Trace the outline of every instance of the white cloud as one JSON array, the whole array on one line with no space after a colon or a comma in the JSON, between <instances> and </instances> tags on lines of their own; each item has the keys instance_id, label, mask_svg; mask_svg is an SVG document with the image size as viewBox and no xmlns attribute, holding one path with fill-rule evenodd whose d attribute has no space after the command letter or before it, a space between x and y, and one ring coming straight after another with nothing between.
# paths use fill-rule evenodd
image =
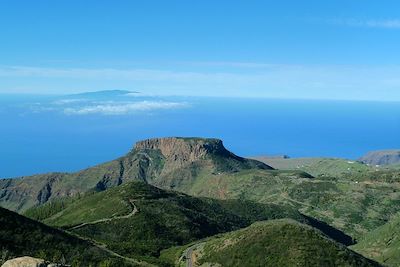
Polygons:
<instances>
[{"instance_id":1,"label":"white cloud","mask_svg":"<svg viewBox=\"0 0 400 267\"><path fill-rule=\"evenodd\" d=\"M179 81L186 81L194 79L201 79L207 77L208 75L204 73L194 72L179 72L163 70L137 69L113 69L109 68L99 69L65 68L46 68L36 67L14 66L9 67L0 67L0 77L27 77L62 78L73 78L96 79L113 79L136 80L143 80L172 81L170 80Z\"/></svg>"},{"instance_id":2,"label":"white cloud","mask_svg":"<svg viewBox=\"0 0 400 267\"><path fill-rule=\"evenodd\" d=\"M283 65L278 64L259 63L251 62L245 62L225 61L199 61L195 62L182 62L182 64L196 66L217 67L223 67L242 68L275 68Z\"/></svg>"},{"instance_id":3,"label":"white cloud","mask_svg":"<svg viewBox=\"0 0 400 267\"><path fill-rule=\"evenodd\" d=\"M365 25L369 27L373 27L390 28L396 28L400 29L400 19L395 19L391 20L370 20L365 22Z\"/></svg>"},{"instance_id":4,"label":"white cloud","mask_svg":"<svg viewBox=\"0 0 400 267\"><path fill-rule=\"evenodd\" d=\"M52 103L55 105L67 105L71 104L78 103L86 102L88 100L84 99L63 99L55 101Z\"/></svg>"},{"instance_id":5,"label":"white cloud","mask_svg":"<svg viewBox=\"0 0 400 267\"><path fill-rule=\"evenodd\" d=\"M400 29L400 19L369 19L365 20L359 19L335 19L331 21L336 24L345 25L355 27L360 27L377 28L396 29Z\"/></svg>"},{"instance_id":6,"label":"white cloud","mask_svg":"<svg viewBox=\"0 0 400 267\"><path fill-rule=\"evenodd\" d=\"M115 115L120 115L131 114L136 112L164 110L188 107L187 103L174 102L154 101L140 101L142 102L120 103L112 103L112 102L100 104L91 105L80 107L75 107L65 108L63 113L70 115L87 115L92 114Z\"/></svg>"},{"instance_id":7,"label":"white cloud","mask_svg":"<svg viewBox=\"0 0 400 267\"><path fill-rule=\"evenodd\" d=\"M53 93L70 93L85 92L89 88L96 88L96 90L107 90L111 88L125 88L132 91L140 91L139 97L150 96L163 96L167 95L194 96L264 97L275 98L330 99L365 100L400 100L398 76L400 78L400 65L375 66L339 65L287 65L257 64L258 68L245 68L239 67L235 69L219 71L199 71L145 69L89 69L67 68L15 67L0 67L0 92L11 92L9 91L28 93L38 92ZM89 102L86 106L93 108L97 104ZM74 108L74 104L70 102L68 107ZM84 103L74 103L80 106ZM233 65L241 66L238 62ZM242 63L246 66L251 63Z\"/></svg>"}]
</instances>

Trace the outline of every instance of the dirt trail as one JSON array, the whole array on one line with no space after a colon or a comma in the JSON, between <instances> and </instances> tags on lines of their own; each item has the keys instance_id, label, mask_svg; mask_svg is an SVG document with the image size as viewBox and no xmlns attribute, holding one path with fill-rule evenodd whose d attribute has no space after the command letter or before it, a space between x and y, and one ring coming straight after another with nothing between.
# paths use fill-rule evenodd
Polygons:
<instances>
[{"instance_id":1,"label":"dirt trail","mask_svg":"<svg viewBox=\"0 0 400 267\"><path fill-rule=\"evenodd\" d=\"M156 267L158 266L149 263L132 258L126 257L115 252L107 248L105 244L99 243L98 242L88 238L84 237L72 232L69 232L72 234L82 239L87 241L94 246L108 253L113 256L117 257L132 263L140 266L151 267Z\"/></svg>"},{"instance_id":2,"label":"dirt trail","mask_svg":"<svg viewBox=\"0 0 400 267\"><path fill-rule=\"evenodd\" d=\"M197 248L204 244L204 242L200 243L198 243L191 246L185 250L180 260L184 259L186 263L186 267L194 267L197 265L195 265L197 260L195 259L197 258L194 252Z\"/></svg>"},{"instance_id":3,"label":"dirt trail","mask_svg":"<svg viewBox=\"0 0 400 267\"><path fill-rule=\"evenodd\" d=\"M136 264L140 266L152 267L156 267L157 266L146 262L141 261L131 258L126 257L119 254L109 249L104 245L105 246L98 244L94 243L94 245L100 249L101 249L109 253L114 256L125 260L132 263Z\"/></svg>"},{"instance_id":4,"label":"dirt trail","mask_svg":"<svg viewBox=\"0 0 400 267\"><path fill-rule=\"evenodd\" d=\"M307 203L298 201L291 198L287 197L283 195L281 195L282 198L290 201L301 205L304 206L310 207L314 209L318 209L318 207L312 205Z\"/></svg>"},{"instance_id":5,"label":"dirt trail","mask_svg":"<svg viewBox=\"0 0 400 267\"><path fill-rule=\"evenodd\" d=\"M140 266L155 267L156 265L141 261L121 255L107 248L105 244L102 244L88 238L81 236L76 233L72 232L72 233L80 238L85 240L89 242L98 248L109 253L109 254L127 261ZM136 206L133 201L134 200L129 200L129 204L131 205L132 210L129 214L121 216L119 216L111 218L106 218L90 222L80 224L69 229L67 230L71 230L78 229L87 225L91 225L110 221L114 220L127 219L133 216L140 211L138 209Z\"/></svg>"},{"instance_id":6,"label":"dirt trail","mask_svg":"<svg viewBox=\"0 0 400 267\"><path fill-rule=\"evenodd\" d=\"M188 249L186 252L186 261L187 259L186 266L189 267L193 267L193 254L194 246L193 246L189 248Z\"/></svg>"},{"instance_id":7,"label":"dirt trail","mask_svg":"<svg viewBox=\"0 0 400 267\"><path fill-rule=\"evenodd\" d=\"M133 216L140 211L138 209L136 206L133 201L134 200L129 200L129 204L131 205L132 211L128 214L126 215L109 218L105 218L97 220L90 222L83 223L70 228L67 230L73 230L81 228L88 225L92 225L100 223L108 222L110 221L123 219L127 219Z\"/></svg>"}]
</instances>

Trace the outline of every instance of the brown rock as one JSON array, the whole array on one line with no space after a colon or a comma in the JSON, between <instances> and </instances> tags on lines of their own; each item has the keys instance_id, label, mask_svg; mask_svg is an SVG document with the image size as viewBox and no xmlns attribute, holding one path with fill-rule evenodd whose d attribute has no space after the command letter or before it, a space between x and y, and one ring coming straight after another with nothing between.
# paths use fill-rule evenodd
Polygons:
<instances>
[{"instance_id":1,"label":"brown rock","mask_svg":"<svg viewBox=\"0 0 400 267\"><path fill-rule=\"evenodd\" d=\"M5 262L1 267L46 267L47 265L43 259L39 259L31 257L25 256L26 257L21 257L12 259Z\"/></svg>"}]
</instances>

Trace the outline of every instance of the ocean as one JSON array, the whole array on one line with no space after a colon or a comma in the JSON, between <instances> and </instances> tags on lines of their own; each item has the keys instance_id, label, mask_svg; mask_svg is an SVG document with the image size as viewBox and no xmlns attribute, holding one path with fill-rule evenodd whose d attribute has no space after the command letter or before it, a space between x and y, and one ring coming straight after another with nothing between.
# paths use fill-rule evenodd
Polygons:
<instances>
[{"instance_id":1,"label":"ocean","mask_svg":"<svg viewBox=\"0 0 400 267\"><path fill-rule=\"evenodd\" d=\"M344 101L260 99L246 98L152 97L137 95L129 95L120 92L115 95L111 94L54 96L2 95L0 99L0 178L6 178L58 171L65 172L80 170L122 156L130 150L136 141L154 137L178 136L195 137L213 137L222 139L228 149L241 156L270 155L287 155L291 157L341 157L351 159L356 159L370 150L400 148L400 103L392 102L366 102Z\"/></svg>"}]
</instances>

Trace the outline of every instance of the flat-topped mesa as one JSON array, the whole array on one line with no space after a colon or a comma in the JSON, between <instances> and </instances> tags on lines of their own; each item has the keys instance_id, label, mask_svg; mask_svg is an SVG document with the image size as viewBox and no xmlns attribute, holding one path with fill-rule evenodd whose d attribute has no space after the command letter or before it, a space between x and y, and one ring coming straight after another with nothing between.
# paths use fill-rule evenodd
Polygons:
<instances>
[{"instance_id":1,"label":"flat-topped mesa","mask_svg":"<svg viewBox=\"0 0 400 267\"><path fill-rule=\"evenodd\" d=\"M225 148L221 140L213 138L201 138L168 137L164 138L159 138L149 139L137 142L131 154L130 161L140 164L141 173L145 173L149 170L154 170L154 173L145 175L148 182L149 177L164 177L157 182L163 183L169 179L165 177L172 177L173 178L178 176L182 179L190 180L193 175L196 176L196 173L231 173L246 169L272 169L271 167L263 163L253 160L240 157L232 153ZM139 157L139 161L135 160Z\"/></svg>"},{"instance_id":2,"label":"flat-topped mesa","mask_svg":"<svg viewBox=\"0 0 400 267\"><path fill-rule=\"evenodd\" d=\"M220 155L231 157L239 158L239 157L230 152L223 146L223 142L221 140L212 138L192 138L170 137L165 138L159 138L149 139L137 142L135 146L134 150L158 150L162 153L164 157L175 159L173 160L193 161L204 158L209 154Z\"/></svg>"}]
</instances>

